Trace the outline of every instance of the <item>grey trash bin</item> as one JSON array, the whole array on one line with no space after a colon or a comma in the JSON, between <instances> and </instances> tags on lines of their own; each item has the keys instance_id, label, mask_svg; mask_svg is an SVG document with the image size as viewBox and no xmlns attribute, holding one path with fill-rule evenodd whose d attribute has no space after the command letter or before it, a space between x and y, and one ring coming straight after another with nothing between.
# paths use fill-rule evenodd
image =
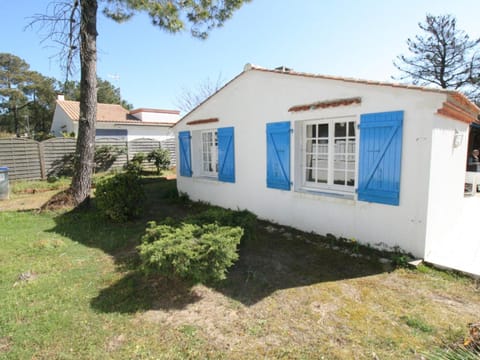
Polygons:
<instances>
[{"instance_id":1,"label":"grey trash bin","mask_svg":"<svg viewBox=\"0 0 480 360\"><path fill-rule=\"evenodd\" d=\"M0 167L0 200L7 199L8 199L9 194L9 190L8 171L8 167Z\"/></svg>"}]
</instances>

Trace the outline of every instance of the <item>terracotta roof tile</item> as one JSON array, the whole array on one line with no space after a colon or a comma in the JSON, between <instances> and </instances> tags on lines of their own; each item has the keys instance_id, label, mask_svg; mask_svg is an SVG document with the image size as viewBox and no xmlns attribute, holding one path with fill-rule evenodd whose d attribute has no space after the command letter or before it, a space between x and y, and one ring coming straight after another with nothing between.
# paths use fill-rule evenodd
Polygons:
<instances>
[{"instance_id":1,"label":"terracotta roof tile","mask_svg":"<svg viewBox=\"0 0 480 360\"><path fill-rule=\"evenodd\" d=\"M243 71L229 81L222 87L199 104L193 109L182 117L177 124L182 122L187 116L209 100L220 91L227 87L238 78L250 71L257 71L280 74L287 76L296 76L340 81L345 82L354 83L377 86L381 86L421 91L447 94L452 98L456 99L456 102L460 102L463 104L463 108L468 108L468 112L475 116L468 119L470 122L477 121L477 116L480 112L480 108L473 103L463 94L457 91L412 85L405 84L374 81L352 78L314 74L301 72L277 70L268 69L258 66L250 64L247 64ZM440 110L438 113L442 113Z\"/></svg>"},{"instance_id":2,"label":"terracotta roof tile","mask_svg":"<svg viewBox=\"0 0 480 360\"><path fill-rule=\"evenodd\" d=\"M143 126L156 126L160 125L172 127L175 124L163 122L143 122L130 115L130 112L118 104L111 104L97 103L97 122L108 122L132 124ZM80 103L76 101L57 100L57 105L61 107L64 110L68 117L74 121L78 121L80 112Z\"/></svg>"},{"instance_id":3,"label":"terracotta roof tile","mask_svg":"<svg viewBox=\"0 0 480 360\"><path fill-rule=\"evenodd\" d=\"M346 106L354 104L361 104L361 97L356 97L354 98L348 98L331 100L325 101L321 101L308 104L292 106L288 111L291 112L297 112L302 111L315 110L321 108L321 109L333 107Z\"/></svg>"},{"instance_id":4,"label":"terracotta roof tile","mask_svg":"<svg viewBox=\"0 0 480 360\"><path fill-rule=\"evenodd\" d=\"M254 70L273 73L277 73L294 76L309 77L330 80L334 80L353 83L398 88L428 92L440 93L448 95L450 99L455 99L455 103L462 103L462 108L473 116L470 120L470 122L477 120L477 116L480 112L480 108L471 101L463 94L457 91L452 90L429 87L405 84L366 80L353 78L342 77L323 75L306 73L291 71L272 70L253 65L249 65L248 70Z\"/></svg>"},{"instance_id":5,"label":"terracotta roof tile","mask_svg":"<svg viewBox=\"0 0 480 360\"><path fill-rule=\"evenodd\" d=\"M209 118L207 119L203 119L195 120L187 122L187 125L196 125L210 123L217 122L220 120L217 118Z\"/></svg>"}]
</instances>

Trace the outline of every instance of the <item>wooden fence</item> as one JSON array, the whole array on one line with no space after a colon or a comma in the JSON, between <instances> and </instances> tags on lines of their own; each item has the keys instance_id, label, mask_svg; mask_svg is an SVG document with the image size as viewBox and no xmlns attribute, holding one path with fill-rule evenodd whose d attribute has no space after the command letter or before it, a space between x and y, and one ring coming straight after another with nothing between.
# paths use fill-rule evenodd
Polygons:
<instances>
[{"instance_id":1,"label":"wooden fence","mask_svg":"<svg viewBox=\"0 0 480 360\"><path fill-rule=\"evenodd\" d=\"M53 138L42 142L21 138L2 138L0 141L0 166L5 166L9 168L9 179L13 180L26 179L45 179L65 156L75 153L76 140L71 138ZM169 151L171 160L171 166L176 166L175 149L175 139L170 139L160 141L144 138L136 139L128 142L124 140L116 138L98 138L96 141L96 147L108 145L123 151L117 157L111 168L116 168L121 167L138 152L147 153L156 148L164 148Z\"/></svg>"}]
</instances>

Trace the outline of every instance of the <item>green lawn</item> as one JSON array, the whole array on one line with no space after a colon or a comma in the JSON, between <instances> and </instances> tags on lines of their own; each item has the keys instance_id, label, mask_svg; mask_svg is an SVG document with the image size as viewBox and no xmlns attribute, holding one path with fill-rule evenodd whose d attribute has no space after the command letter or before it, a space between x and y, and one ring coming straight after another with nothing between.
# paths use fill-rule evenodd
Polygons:
<instances>
[{"instance_id":1,"label":"green lawn","mask_svg":"<svg viewBox=\"0 0 480 360\"><path fill-rule=\"evenodd\" d=\"M147 213L143 219L123 225L107 223L96 212L0 212L0 358L9 359L269 359L370 359L420 359L420 355L448 344L461 342L467 334L467 323L480 321L480 291L471 279L421 266L418 270L398 269L378 261L379 253L351 244L258 221L256 240L240 247L240 259L230 272L226 281L214 287L201 285L191 287L181 282L154 277L145 277L136 271L138 260L135 249L148 220L160 220L169 215L178 219L203 209L207 205L176 202L170 203L163 198L174 193L175 181L148 181Z\"/></svg>"}]
</instances>

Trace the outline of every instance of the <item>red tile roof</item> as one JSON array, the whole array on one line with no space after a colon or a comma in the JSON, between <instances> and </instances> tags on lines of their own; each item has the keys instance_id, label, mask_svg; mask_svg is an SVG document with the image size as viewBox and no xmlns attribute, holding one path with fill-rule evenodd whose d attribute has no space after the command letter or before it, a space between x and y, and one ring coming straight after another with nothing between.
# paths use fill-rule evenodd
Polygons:
<instances>
[{"instance_id":1,"label":"red tile roof","mask_svg":"<svg viewBox=\"0 0 480 360\"><path fill-rule=\"evenodd\" d=\"M475 122L480 123L477 117L480 112L480 108L470 101L466 96L461 93L456 91L436 88L413 85L366 80L351 78L296 72L291 70L285 71L282 69L267 69L251 64L247 64L242 72L228 82L216 92L211 95L180 119L179 123L187 116L210 99L217 93L221 91L228 86L238 78L249 71L258 71L270 73L281 74L287 76L296 76L338 81L376 86L380 86L430 92L446 94L448 99L447 102L449 105L444 106L437 111L438 114L469 123ZM453 106L456 110L452 110Z\"/></svg>"},{"instance_id":2,"label":"red tile roof","mask_svg":"<svg viewBox=\"0 0 480 360\"><path fill-rule=\"evenodd\" d=\"M217 118L207 118L209 119L205 119L195 120L187 122L187 125L196 125L208 123L218 122L220 120Z\"/></svg>"},{"instance_id":3,"label":"red tile roof","mask_svg":"<svg viewBox=\"0 0 480 360\"><path fill-rule=\"evenodd\" d=\"M313 103L293 106L287 111L291 112L295 112L311 110L315 110L320 108L322 109L326 108L342 106L346 106L354 104L361 104L361 97L356 97L354 98L337 99L326 101L321 101Z\"/></svg>"},{"instance_id":4,"label":"red tile roof","mask_svg":"<svg viewBox=\"0 0 480 360\"><path fill-rule=\"evenodd\" d=\"M479 123L478 117L479 113L477 107L476 109L472 107L472 103L465 101L466 99L458 93L453 92L448 95L447 100L443 104L442 108L438 109L437 112L438 114L464 122L469 123L476 122L474 123Z\"/></svg>"},{"instance_id":5,"label":"red tile roof","mask_svg":"<svg viewBox=\"0 0 480 360\"><path fill-rule=\"evenodd\" d=\"M375 81L363 80L359 79L331 76L312 74L299 72L267 69L252 65L247 65L245 70L253 70L274 73L281 73L287 75L307 77L324 79L369 85L416 90L427 92L432 92L446 94L448 100L444 103L443 107L437 110L438 114L461 121L469 123L475 122L480 123L478 116L480 113L480 108L472 102L464 95L458 91L413 85Z\"/></svg>"},{"instance_id":6,"label":"red tile roof","mask_svg":"<svg viewBox=\"0 0 480 360\"><path fill-rule=\"evenodd\" d=\"M97 103L97 122L107 122L120 123L144 126L167 126L171 127L175 124L164 122L143 122L131 116L131 113L120 105L116 104L109 104ZM57 100L57 105L64 110L69 118L74 121L78 121L80 112L80 103L77 101Z\"/></svg>"}]
</instances>

